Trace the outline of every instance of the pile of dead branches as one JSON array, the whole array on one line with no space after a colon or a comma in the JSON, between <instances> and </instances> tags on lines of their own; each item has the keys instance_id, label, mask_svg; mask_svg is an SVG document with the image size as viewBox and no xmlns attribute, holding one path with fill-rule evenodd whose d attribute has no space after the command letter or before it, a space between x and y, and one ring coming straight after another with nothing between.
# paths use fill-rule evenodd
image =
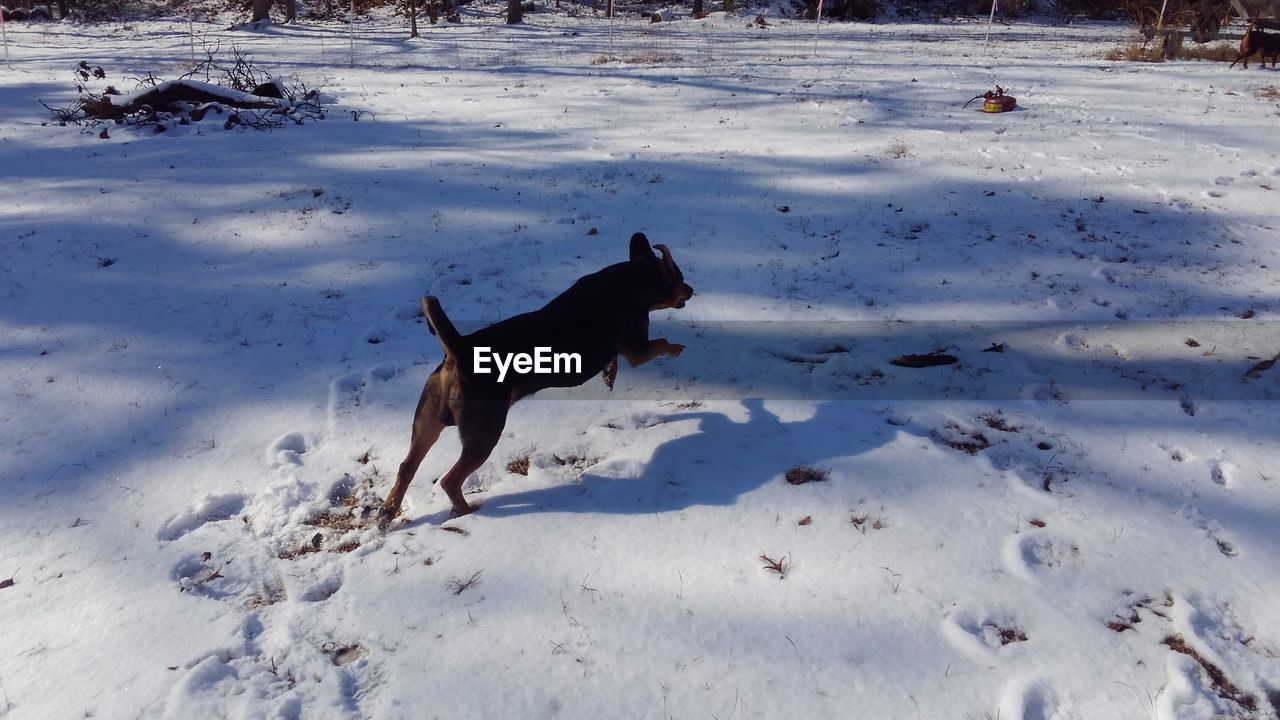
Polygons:
<instances>
[{"instance_id":1,"label":"pile of dead branches","mask_svg":"<svg viewBox=\"0 0 1280 720\"><path fill-rule=\"evenodd\" d=\"M220 61L216 47L206 51L207 57L190 72L177 79L163 80L150 75L125 79L136 83L133 91L123 92L108 83L106 70L82 61L74 68L75 86L80 99L66 107L45 106L59 125L94 126L105 123L153 127L156 132L164 132L176 126L218 120L224 129L243 128L269 130L285 126L289 121L298 124L326 118L321 93L296 80L286 82L255 66L250 56L233 48L230 61ZM100 91L91 88L106 85Z\"/></svg>"}]
</instances>

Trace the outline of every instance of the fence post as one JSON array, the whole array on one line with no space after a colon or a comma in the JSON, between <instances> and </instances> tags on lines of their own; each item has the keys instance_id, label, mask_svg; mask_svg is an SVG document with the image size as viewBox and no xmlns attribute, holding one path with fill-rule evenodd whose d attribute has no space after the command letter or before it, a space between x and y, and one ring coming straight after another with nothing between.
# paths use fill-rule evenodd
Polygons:
<instances>
[{"instance_id":1,"label":"fence post","mask_svg":"<svg viewBox=\"0 0 1280 720\"><path fill-rule=\"evenodd\" d=\"M8 44L7 41L7 31L2 13L0 13L0 33L3 37L3 41L6 65L11 67L11 63Z\"/></svg>"},{"instance_id":2,"label":"fence post","mask_svg":"<svg viewBox=\"0 0 1280 720\"><path fill-rule=\"evenodd\" d=\"M817 57L818 41L818 35L821 23L823 4L823 0L818 0L816 12L816 18L814 42L814 50L813 55Z\"/></svg>"},{"instance_id":3,"label":"fence post","mask_svg":"<svg viewBox=\"0 0 1280 720\"><path fill-rule=\"evenodd\" d=\"M994 17L998 4L998 0L992 0L992 6L984 45L989 45L992 25L993 25Z\"/></svg>"}]
</instances>

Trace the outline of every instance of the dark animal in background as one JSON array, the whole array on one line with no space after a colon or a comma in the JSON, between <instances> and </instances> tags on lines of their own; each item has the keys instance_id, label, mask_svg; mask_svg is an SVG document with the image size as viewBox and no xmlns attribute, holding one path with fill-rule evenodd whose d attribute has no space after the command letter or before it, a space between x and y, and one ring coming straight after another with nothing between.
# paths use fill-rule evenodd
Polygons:
<instances>
[{"instance_id":1,"label":"dark animal in background","mask_svg":"<svg viewBox=\"0 0 1280 720\"><path fill-rule=\"evenodd\" d=\"M1264 32L1251 23L1241 42L1239 53L1229 67L1234 67L1237 62L1243 61L1244 68L1248 68L1249 58L1255 54L1260 54L1262 66L1265 67L1267 57L1271 58L1272 69L1276 67L1277 58L1280 54L1280 34L1272 34Z\"/></svg>"},{"instance_id":2,"label":"dark animal in background","mask_svg":"<svg viewBox=\"0 0 1280 720\"><path fill-rule=\"evenodd\" d=\"M502 434L510 406L522 398L549 387L574 387L603 372L611 387L619 355L634 367L662 356L678 357L685 346L648 337L650 311L668 308L682 308L693 293L668 248L661 244L651 247L646 236L638 232L631 237L628 260L583 277L540 310L514 316L466 336L459 333L434 297L422 298L423 311L446 356L427 380L415 412L410 449L399 469L396 481L380 509L379 525L385 529L399 513L403 499L421 463L446 426L458 426L462 451L455 465L439 480L456 514L467 514L477 509L464 498L462 483L488 459ZM480 374L474 364L475 349L488 347L491 354L532 353L538 347L581 357L580 366L571 372L514 375L501 382L496 374Z\"/></svg>"}]
</instances>

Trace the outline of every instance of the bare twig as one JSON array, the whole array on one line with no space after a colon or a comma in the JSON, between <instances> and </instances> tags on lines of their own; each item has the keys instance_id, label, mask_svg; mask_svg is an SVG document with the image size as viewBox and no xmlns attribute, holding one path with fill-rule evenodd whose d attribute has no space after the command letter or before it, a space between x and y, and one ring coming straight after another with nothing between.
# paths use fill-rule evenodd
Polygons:
<instances>
[{"instance_id":1,"label":"bare twig","mask_svg":"<svg viewBox=\"0 0 1280 720\"><path fill-rule=\"evenodd\" d=\"M453 578L448 581L447 586L455 595L460 595L468 589L478 584L480 580L483 570L475 572L469 579L464 581L458 578Z\"/></svg>"}]
</instances>

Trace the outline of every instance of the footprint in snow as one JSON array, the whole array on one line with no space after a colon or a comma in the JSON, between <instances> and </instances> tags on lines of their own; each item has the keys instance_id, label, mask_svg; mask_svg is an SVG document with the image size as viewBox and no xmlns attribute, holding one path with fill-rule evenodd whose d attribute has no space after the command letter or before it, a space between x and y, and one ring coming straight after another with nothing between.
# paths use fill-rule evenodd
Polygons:
<instances>
[{"instance_id":1,"label":"footprint in snow","mask_svg":"<svg viewBox=\"0 0 1280 720\"><path fill-rule=\"evenodd\" d=\"M1007 614L987 613L979 617L963 610L954 610L944 615L941 625L942 636L952 647L976 663L988 666L994 665L998 658L998 652L1004 647L1028 641L1027 635L1013 618Z\"/></svg>"},{"instance_id":2,"label":"footprint in snow","mask_svg":"<svg viewBox=\"0 0 1280 720\"><path fill-rule=\"evenodd\" d=\"M365 377L363 373L353 372L340 376L331 383L331 393L335 398L341 398L350 404L356 406L360 405L365 384Z\"/></svg>"},{"instance_id":3,"label":"footprint in snow","mask_svg":"<svg viewBox=\"0 0 1280 720\"><path fill-rule=\"evenodd\" d=\"M364 403L364 398L366 383L366 374L361 372L352 372L343 375L331 382L326 417L327 437L338 437L338 421L341 416L354 414Z\"/></svg>"},{"instance_id":4,"label":"footprint in snow","mask_svg":"<svg viewBox=\"0 0 1280 720\"><path fill-rule=\"evenodd\" d=\"M1183 448L1169 445L1162 444L1158 446L1168 453L1171 460L1175 462L1187 462L1195 459L1193 454Z\"/></svg>"},{"instance_id":5,"label":"footprint in snow","mask_svg":"<svg viewBox=\"0 0 1280 720\"><path fill-rule=\"evenodd\" d=\"M1188 520L1198 529L1204 533L1206 537L1215 543L1220 553L1229 558L1234 558L1239 555L1239 551L1234 544L1223 536L1220 523L1212 520L1197 509L1188 505L1178 510L1177 514Z\"/></svg>"},{"instance_id":6,"label":"footprint in snow","mask_svg":"<svg viewBox=\"0 0 1280 720\"><path fill-rule=\"evenodd\" d=\"M339 422L345 417L354 415L363 408L386 405L397 406L398 400L409 395L416 399L420 384L405 396L404 389L398 386L392 387L392 382L403 375L401 366L395 363L380 363L366 370L346 373L331 382L326 417L326 437L341 437Z\"/></svg>"},{"instance_id":7,"label":"footprint in snow","mask_svg":"<svg viewBox=\"0 0 1280 720\"><path fill-rule=\"evenodd\" d=\"M1078 558L1079 550L1075 544L1042 531L1029 531L1012 535L1006 540L1002 552L1004 563L1009 573L1026 580L1036 580L1037 574L1048 570L1055 570L1074 565Z\"/></svg>"},{"instance_id":8,"label":"footprint in snow","mask_svg":"<svg viewBox=\"0 0 1280 720\"><path fill-rule=\"evenodd\" d=\"M225 584L216 582L226 577L223 572L227 566L227 562L214 560L206 552L205 554L188 558L177 564L173 571L173 577L177 582L181 591L214 599L224 600L234 597L235 593L225 590Z\"/></svg>"},{"instance_id":9,"label":"footprint in snow","mask_svg":"<svg viewBox=\"0 0 1280 720\"><path fill-rule=\"evenodd\" d=\"M999 717L1003 720L1052 720L1058 717L1058 704L1056 696L1051 687L1044 681L1027 678L1017 678L1007 683L1003 691L999 706Z\"/></svg>"},{"instance_id":10,"label":"footprint in snow","mask_svg":"<svg viewBox=\"0 0 1280 720\"><path fill-rule=\"evenodd\" d=\"M399 366L391 363L385 363L373 367L369 372L371 378L383 382L389 381L398 375L400 371Z\"/></svg>"},{"instance_id":11,"label":"footprint in snow","mask_svg":"<svg viewBox=\"0 0 1280 720\"><path fill-rule=\"evenodd\" d=\"M1212 481L1221 486L1227 488L1232 487L1234 479L1235 470L1235 466L1227 460L1215 460L1210 463L1210 477Z\"/></svg>"},{"instance_id":12,"label":"footprint in snow","mask_svg":"<svg viewBox=\"0 0 1280 720\"><path fill-rule=\"evenodd\" d=\"M186 509L170 517L163 522L157 533L159 539L165 541L174 541L208 523L223 521L233 518L243 510L246 500L243 495L234 494L209 495Z\"/></svg>"},{"instance_id":13,"label":"footprint in snow","mask_svg":"<svg viewBox=\"0 0 1280 720\"><path fill-rule=\"evenodd\" d=\"M416 301L411 303L407 302L384 315L381 320L369 327L359 338L358 343L359 347L377 346L407 337L411 338L428 336L420 304Z\"/></svg>"},{"instance_id":14,"label":"footprint in snow","mask_svg":"<svg viewBox=\"0 0 1280 720\"><path fill-rule=\"evenodd\" d=\"M301 465L303 456L310 450L310 444L303 434L296 432L291 432L283 435L270 445L267 452L269 462L272 466L293 465Z\"/></svg>"},{"instance_id":15,"label":"footprint in snow","mask_svg":"<svg viewBox=\"0 0 1280 720\"><path fill-rule=\"evenodd\" d=\"M389 382L401 374L399 365L392 363L381 363L363 372L352 372L344 374L333 381L330 388L330 415L345 414L353 411L364 404L366 394L373 382Z\"/></svg>"},{"instance_id":16,"label":"footprint in snow","mask_svg":"<svg viewBox=\"0 0 1280 720\"><path fill-rule=\"evenodd\" d=\"M982 640L977 629L981 626L965 611L952 611L943 616L940 627L943 637L952 648L975 663L988 667L992 666L996 663L997 657L995 649Z\"/></svg>"},{"instance_id":17,"label":"footprint in snow","mask_svg":"<svg viewBox=\"0 0 1280 720\"><path fill-rule=\"evenodd\" d=\"M299 598L305 602L316 603L328 600L340 590L343 584L343 578L340 572L320 579L299 594Z\"/></svg>"}]
</instances>

